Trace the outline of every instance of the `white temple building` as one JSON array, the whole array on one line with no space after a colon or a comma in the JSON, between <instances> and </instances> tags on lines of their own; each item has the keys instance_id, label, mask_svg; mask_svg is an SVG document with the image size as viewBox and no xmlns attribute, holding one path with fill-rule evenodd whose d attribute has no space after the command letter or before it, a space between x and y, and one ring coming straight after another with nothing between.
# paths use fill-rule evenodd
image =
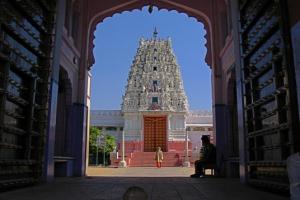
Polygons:
<instances>
[{"instance_id":1,"label":"white temple building","mask_svg":"<svg viewBox=\"0 0 300 200\"><path fill-rule=\"evenodd\" d=\"M208 135L214 144L213 127L213 117L211 111L189 111L187 115L186 122L186 127L188 135L188 138L192 146L189 148L194 149L201 149L201 135ZM121 110L91 110L91 122L90 126L94 126L97 127L106 134L112 135L116 138L116 142L119 150L122 142L122 132L124 128L124 119Z\"/></svg>"},{"instance_id":2,"label":"white temple building","mask_svg":"<svg viewBox=\"0 0 300 200\"><path fill-rule=\"evenodd\" d=\"M158 146L165 152L169 153L171 158L175 152L179 160L188 147L190 151L193 149L198 150L201 146L201 135L209 135L213 142L212 116L211 112L197 111L189 111L188 106L188 101L184 89L179 66L177 62L171 46L171 39L166 40L158 39L156 29L153 36L150 40L141 39L129 73L121 107L121 110L100 110L91 111L91 126L95 126L100 128L107 134L114 135L117 140L119 149L121 149L122 131L124 131L124 141L125 153L128 154L127 158L132 157L132 153L135 153L135 159L130 160L132 165L143 162L134 161L146 156L148 152L154 152ZM177 162L170 161L171 166L182 161L175 161Z\"/></svg>"}]
</instances>

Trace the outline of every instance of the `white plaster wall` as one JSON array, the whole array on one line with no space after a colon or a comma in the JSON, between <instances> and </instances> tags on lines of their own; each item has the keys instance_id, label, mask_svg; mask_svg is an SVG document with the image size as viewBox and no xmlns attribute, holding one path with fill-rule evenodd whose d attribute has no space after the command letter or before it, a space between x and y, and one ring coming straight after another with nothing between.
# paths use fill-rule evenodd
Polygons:
<instances>
[{"instance_id":1,"label":"white plaster wall","mask_svg":"<svg viewBox=\"0 0 300 200\"><path fill-rule=\"evenodd\" d=\"M181 114L171 114L169 118L170 122L169 121L170 125L169 136L169 141L184 141L185 139L185 114L179 113Z\"/></svg>"},{"instance_id":2,"label":"white plaster wall","mask_svg":"<svg viewBox=\"0 0 300 200\"><path fill-rule=\"evenodd\" d=\"M143 115L149 115L149 112L143 113L144 112L138 113L125 113L123 117L120 110L92 110L91 113L91 126L106 126L124 127L125 135L126 140L143 140ZM168 115L168 125L167 132L169 141L184 141L186 132L185 131L185 123L197 125L198 124L212 124L212 115L207 111L192 111L186 116L182 113L173 113ZM150 115L163 115L166 113L160 112L156 112L154 113L150 113Z\"/></svg>"},{"instance_id":3,"label":"white plaster wall","mask_svg":"<svg viewBox=\"0 0 300 200\"><path fill-rule=\"evenodd\" d=\"M120 110L92 110L91 113L91 125L94 126L110 126L123 127L124 125L124 120Z\"/></svg>"},{"instance_id":4,"label":"white plaster wall","mask_svg":"<svg viewBox=\"0 0 300 200\"><path fill-rule=\"evenodd\" d=\"M87 103L87 123L86 121L87 125L86 130L87 135L86 140L86 144L89 144L90 127L90 118L91 120L90 111L90 103L91 105L90 96L90 85L91 75L89 72L88 77L88 86ZM89 159L89 145L86 145L86 168L87 170ZM73 102L73 99L72 100Z\"/></svg>"},{"instance_id":5,"label":"white plaster wall","mask_svg":"<svg viewBox=\"0 0 300 200\"><path fill-rule=\"evenodd\" d=\"M171 115L170 120L171 126L171 130L178 131L186 130L185 129L185 118L184 114L180 115Z\"/></svg>"},{"instance_id":6,"label":"white plaster wall","mask_svg":"<svg viewBox=\"0 0 300 200\"><path fill-rule=\"evenodd\" d=\"M192 149L197 148L195 149L201 150L199 149L203 146L202 145L201 139L202 135L211 135L212 138L213 132L211 131L189 131L188 133L188 137L189 139L192 143Z\"/></svg>"},{"instance_id":7,"label":"white plaster wall","mask_svg":"<svg viewBox=\"0 0 300 200\"><path fill-rule=\"evenodd\" d=\"M138 113L125 113L124 116L124 124L125 140L129 141L134 140L141 140L141 131L140 131L142 127L142 118L140 114Z\"/></svg>"}]
</instances>

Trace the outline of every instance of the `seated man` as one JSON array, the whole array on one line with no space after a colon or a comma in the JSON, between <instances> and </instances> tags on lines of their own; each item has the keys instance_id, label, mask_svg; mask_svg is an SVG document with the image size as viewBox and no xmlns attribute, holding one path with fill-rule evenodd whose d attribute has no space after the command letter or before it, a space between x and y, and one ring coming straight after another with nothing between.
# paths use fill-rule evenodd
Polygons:
<instances>
[{"instance_id":1,"label":"seated man","mask_svg":"<svg viewBox=\"0 0 300 200\"><path fill-rule=\"evenodd\" d=\"M200 159L195 161L195 174L191 175L191 177L203 177L204 175L204 169L206 164L214 164L216 161L216 149L214 145L210 143L209 137L207 135L203 135L201 138L202 142L202 146L200 150Z\"/></svg>"}]
</instances>

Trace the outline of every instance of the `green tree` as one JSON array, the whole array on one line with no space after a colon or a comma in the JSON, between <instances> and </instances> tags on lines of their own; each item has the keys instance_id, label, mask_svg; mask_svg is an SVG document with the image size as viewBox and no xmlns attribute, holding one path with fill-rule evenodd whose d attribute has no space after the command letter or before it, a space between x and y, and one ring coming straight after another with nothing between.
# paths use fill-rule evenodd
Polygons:
<instances>
[{"instance_id":1,"label":"green tree","mask_svg":"<svg viewBox=\"0 0 300 200\"><path fill-rule=\"evenodd\" d=\"M89 148L90 154L96 155L94 154L96 154L97 144L97 137L100 136L101 132L99 128L95 127L90 127L89 142Z\"/></svg>"},{"instance_id":2,"label":"green tree","mask_svg":"<svg viewBox=\"0 0 300 200\"><path fill-rule=\"evenodd\" d=\"M112 152L116 147L116 141L114 136L110 135L106 135L105 138L105 151L108 152Z\"/></svg>"},{"instance_id":3,"label":"green tree","mask_svg":"<svg viewBox=\"0 0 300 200\"><path fill-rule=\"evenodd\" d=\"M100 135L101 141L102 139L101 144L99 148L99 152L102 159L100 159L100 161L104 166L108 165L110 161L109 162L110 155L109 153L113 151L115 149L116 145L115 137L112 137L114 136L107 134L103 134L101 131ZM105 162L104 160L105 157ZM103 163L104 162L106 163Z\"/></svg>"},{"instance_id":4,"label":"green tree","mask_svg":"<svg viewBox=\"0 0 300 200\"><path fill-rule=\"evenodd\" d=\"M109 156L109 152L111 152L115 149L116 145L116 140L114 136L107 134L105 134L96 127L90 127L89 145L90 153L90 163L95 163L96 156L97 152L97 137L100 137L100 144L98 147L98 155L99 161L102 161L102 157L104 152L105 152L106 161L108 160Z\"/></svg>"}]
</instances>

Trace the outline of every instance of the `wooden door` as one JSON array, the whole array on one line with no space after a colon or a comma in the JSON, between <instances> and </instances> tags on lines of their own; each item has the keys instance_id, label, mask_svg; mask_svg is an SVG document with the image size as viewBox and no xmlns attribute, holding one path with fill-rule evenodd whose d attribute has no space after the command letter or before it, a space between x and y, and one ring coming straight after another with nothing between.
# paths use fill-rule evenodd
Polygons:
<instances>
[{"instance_id":1,"label":"wooden door","mask_svg":"<svg viewBox=\"0 0 300 200\"><path fill-rule=\"evenodd\" d=\"M166 135L167 127L166 116L155 117L151 116L145 116L144 119L144 151L147 152L153 152L155 151L157 147L161 147L163 152L167 150L166 145Z\"/></svg>"}]
</instances>

